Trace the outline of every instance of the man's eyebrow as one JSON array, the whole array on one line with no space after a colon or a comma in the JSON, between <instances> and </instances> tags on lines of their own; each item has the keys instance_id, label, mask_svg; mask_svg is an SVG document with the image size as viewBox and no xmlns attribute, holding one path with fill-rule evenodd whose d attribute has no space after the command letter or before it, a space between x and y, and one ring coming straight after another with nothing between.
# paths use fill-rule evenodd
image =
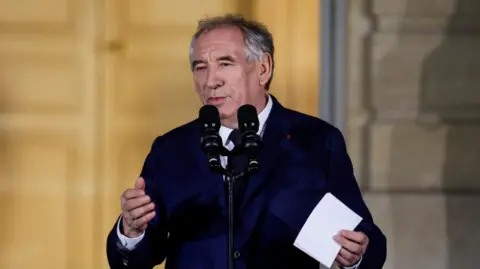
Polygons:
<instances>
[{"instance_id":1,"label":"man's eyebrow","mask_svg":"<svg viewBox=\"0 0 480 269\"><path fill-rule=\"evenodd\" d=\"M195 60L192 62L192 66L191 67L193 68L197 65L203 63L205 63L205 61L199 60Z\"/></svg>"},{"instance_id":2,"label":"man's eyebrow","mask_svg":"<svg viewBox=\"0 0 480 269\"><path fill-rule=\"evenodd\" d=\"M235 58L229 55L225 55L227 56L222 56L217 59L219 61L229 61L234 62L236 61Z\"/></svg>"},{"instance_id":3,"label":"man's eyebrow","mask_svg":"<svg viewBox=\"0 0 480 269\"><path fill-rule=\"evenodd\" d=\"M224 56L219 57L215 60L220 61L226 61L235 62L236 60L233 56L229 55L226 55ZM195 60L193 61L192 62L192 66L191 64L192 69L199 64L202 64L207 63L203 60Z\"/></svg>"}]
</instances>

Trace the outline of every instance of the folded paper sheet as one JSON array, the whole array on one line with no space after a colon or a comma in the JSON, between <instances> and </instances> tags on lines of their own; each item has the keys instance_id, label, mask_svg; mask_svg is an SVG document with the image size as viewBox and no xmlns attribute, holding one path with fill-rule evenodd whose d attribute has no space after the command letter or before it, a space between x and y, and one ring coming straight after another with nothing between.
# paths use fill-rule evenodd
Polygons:
<instances>
[{"instance_id":1,"label":"folded paper sheet","mask_svg":"<svg viewBox=\"0 0 480 269\"><path fill-rule=\"evenodd\" d=\"M362 218L344 204L330 193L327 193L316 206L308 218L298 235L294 243L295 246L318 261L327 268L331 268L335 259L341 248L341 246L332 238L341 230L353 230L361 222Z\"/></svg>"}]
</instances>

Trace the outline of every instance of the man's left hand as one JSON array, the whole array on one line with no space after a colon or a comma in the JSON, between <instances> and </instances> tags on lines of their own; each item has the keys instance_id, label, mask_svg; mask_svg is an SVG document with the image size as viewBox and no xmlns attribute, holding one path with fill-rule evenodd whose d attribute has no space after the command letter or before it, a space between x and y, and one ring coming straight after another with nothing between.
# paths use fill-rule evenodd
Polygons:
<instances>
[{"instance_id":1,"label":"man's left hand","mask_svg":"<svg viewBox=\"0 0 480 269\"><path fill-rule=\"evenodd\" d=\"M362 232L342 230L339 234L334 237L335 241L339 243L342 247L340 251L335 260L340 267L350 267L358 263L360 259L364 254L367 248L369 241L368 237Z\"/></svg>"}]
</instances>

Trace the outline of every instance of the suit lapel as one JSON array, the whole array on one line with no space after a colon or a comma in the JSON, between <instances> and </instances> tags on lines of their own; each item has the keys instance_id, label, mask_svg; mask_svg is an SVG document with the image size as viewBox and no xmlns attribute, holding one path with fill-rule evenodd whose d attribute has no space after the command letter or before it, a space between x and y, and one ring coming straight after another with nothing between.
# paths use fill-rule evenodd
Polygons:
<instances>
[{"instance_id":1,"label":"suit lapel","mask_svg":"<svg viewBox=\"0 0 480 269\"><path fill-rule=\"evenodd\" d=\"M264 143L264 146L259 157L260 168L258 172L251 177L248 185L244 203L248 203L248 201L265 182L268 178L268 174L275 165L277 161L282 155L284 148L283 146L286 139L288 129L287 128L288 119L284 116L285 109L274 99L274 104L271 113L267 121L265 132L262 139Z\"/></svg>"},{"instance_id":2,"label":"suit lapel","mask_svg":"<svg viewBox=\"0 0 480 269\"><path fill-rule=\"evenodd\" d=\"M260 168L257 174L252 175L247 186L245 197L241 207L240 216L244 225L244 230L239 231L242 235L236 239L239 245L243 245L250 236L259 215L263 207L265 196L257 194L263 185L270 179L269 174L278 162L278 160L284 156L289 126L288 116L284 107L272 96L274 102L271 113L267 121L265 132L262 139L264 143L264 147L262 150L259 158ZM248 205L248 213L246 210Z\"/></svg>"}]
</instances>

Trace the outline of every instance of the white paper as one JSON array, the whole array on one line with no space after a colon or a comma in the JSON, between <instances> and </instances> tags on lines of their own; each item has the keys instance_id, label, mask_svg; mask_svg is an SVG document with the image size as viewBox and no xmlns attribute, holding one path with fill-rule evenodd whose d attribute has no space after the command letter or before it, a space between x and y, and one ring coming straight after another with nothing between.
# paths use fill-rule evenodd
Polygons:
<instances>
[{"instance_id":1,"label":"white paper","mask_svg":"<svg viewBox=\"0 0 480 269\"><path fill-rule=\"evenodd\" d=\"M326 267L331 268L335 259L341 248L341 246L332 238L341 230L353 230L360 222L363 219L330 193L327 193L317 205L308 218L298 235L294 243L295 246L318 261Z\"/></svg>"}]
</instances>

